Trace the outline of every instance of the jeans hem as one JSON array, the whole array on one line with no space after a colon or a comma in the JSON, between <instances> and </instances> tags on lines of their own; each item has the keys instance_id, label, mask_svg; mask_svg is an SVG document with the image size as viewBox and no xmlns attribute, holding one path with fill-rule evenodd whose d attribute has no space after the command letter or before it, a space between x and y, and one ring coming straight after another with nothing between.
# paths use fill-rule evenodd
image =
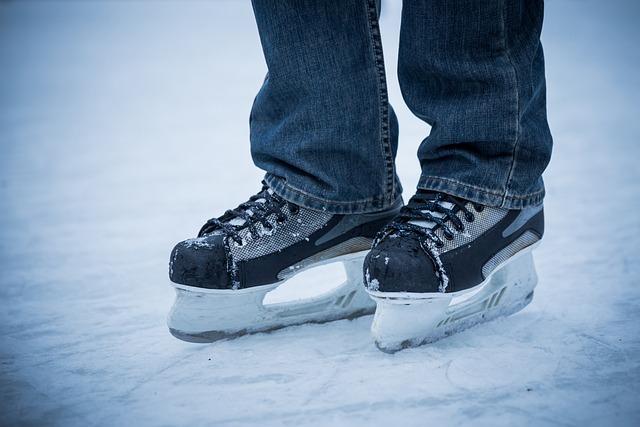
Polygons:
<instances>
[{"instance_id":1,"label":"jeans hem","mask_svg":"<svg viewBox=\"0 0 640 427\"><path fill-rule=\"evenodd\" d=\"M438 191L458 197L487 206L498 207L509 209L523 209L529 206L539 205L543 200L545 193L544 187L534 193L524 194L511 194L464 183L450 178L430 176L422 176L419 181L418 185L418 189Z\"/></svg>"},{"instance_id":2,"label":"jeans hem","mask_svg":"<svg viewBox=\"0 0 640 427\"><path fill-rule=\"evenodd\" d=\"M401 196L396 190L389 196L381 196L352 201L332 201L311 194L287 184L283 178L267 173L264 179L268 186L279 196L286 200L295 204L309 209L328 212L335 214L353 214L377 212L392 207Z\"/></svg>"}]
</instances>

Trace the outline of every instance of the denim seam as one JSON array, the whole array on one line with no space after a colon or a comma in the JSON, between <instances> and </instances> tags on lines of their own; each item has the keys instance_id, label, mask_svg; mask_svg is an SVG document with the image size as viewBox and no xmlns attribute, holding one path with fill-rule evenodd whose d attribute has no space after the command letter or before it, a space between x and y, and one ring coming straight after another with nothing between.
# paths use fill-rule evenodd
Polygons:
<instances>
[{"instance_id":1,"label":"denim seam","mask_svg":"<svg viewBox=\"0 0 640 427\"><path fill-rule=\"evenodd\" d=\"M451 184L483 194L500 199L524 201L529 200L537 200L540 196L544 194L544 188L533 193L522 195L508 195L506 196L502 193L495 192L495 191L459 181L451 178L428 175L426 176L421 176L419 181L418 188L426 190L432 190L441 191L441 188L433 188L425 182L430 180L433 182L440 182L444 184Z\"/></svg>"},{"instance_id":2,"label":"denim seam","mask_svg":"<svg viewBox=\"0 0 640 427\"><path fill-rule=\"evenodd\" d=\"M515 66L510 51L507 39L506 24L506 10L509 4L505 1L503 5L501 25L502 27L504 47L506 56L512 69L512 73L515 84L515 98L516 104L515 127L515 136L514 145L512 151L512 158L511 163L504 187L504 192L501 207L505 207L508 197L517 198L522 198L517 196L509 196L509 189L517 162L517 152L520 140L520 99L517 68Z\"/></svg>"},{"instance_id":3,"label":"denim seam","mask_svg":"<svg viewBox=\"0 0 640 427\"><path fill-rule=\"evenodd\" d=\"M428 179L433 179L446 181L462 186L494 195L496 196L503 197L504 193L500 192L496 192L482 187L476 186L472 184L464 183L458 180L452 178L442 177L430 175L422 175L420 181Z\"/></svg>"},{"instance_id":4,"label":"denim seam","mask_svg":"<svg viewBox=\"0 0 640 427\"><path fill-rule=\"evenodd\" d=\"M384 196L375 196L370 198L353 201L333 201L309 194L304 191L290 185L283 178L267 173L265 179L268 186L278 195L288 201L305 207L310 209L324 211L336 214L355 214L360 213L375 212L386 209L397 201L395 199L390 204Z\"/></svg>"},{"instance_id":5,"label":"denim seam","mask_svg":"<svg viewBox=\"0 0 640 427\"><path fill-rule=\"evenodd\" d=\"M305 198L312 199L328 204L341 204L345 205L352 204L372 202L378 199L375 197L371 197L366 199L362 199L350 201L337 201L326 199L313 195L295 187L290 184L280 181L280 183L284 189L291 192L296 193L300 196ZM271 180L275 179L278 180L278 177L272 176Z\"/></svg>"},{"instance_id":6,"label":"denim seam","mask_svg":"<svg viewBox=\"0 0 640 427\"><path fill-rule=\"evenodd\" d=\"M376 84L378 92L380 123L380 139L385 170L387 174L384 192L384 199L394 200L393 194L395 189L395 175L393 157L390 141L390 127L389 118L388 95L386 87L386 78L379 26L377 22L377 8L374 0L365 0L366 6L368 27L374 62L377 74Z\"/></svg>"}]
</instances>

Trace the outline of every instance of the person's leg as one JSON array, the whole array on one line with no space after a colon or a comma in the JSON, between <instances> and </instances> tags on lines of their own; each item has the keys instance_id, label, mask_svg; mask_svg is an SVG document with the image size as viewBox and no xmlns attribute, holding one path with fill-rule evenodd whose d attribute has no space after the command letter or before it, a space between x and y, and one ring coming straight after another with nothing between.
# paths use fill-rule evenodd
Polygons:
<instances>
[{"instance_id":1,"label":"person's leg","mask_svg":"<svg viewBox=\"0 0 640 427\"><path fill-rule=\"evenodd\" d=\"M541 203L544 193L541 175L550 160L552 141L546 117L544 62L540 38L543 16L543 0L412 0L404 2L399 57L399 79L405 101L414 113L432 126L431 134L421 143L418 154L422 167L419 189L440 191L485 205L517 209Z\"/></svg>"},{"instance_id":2,"label":"person's leg","mask_svg":"<svg viewBox=\"0 0 640 427\"><path fill-rule=\"evenodd\" d=\"M169 276L176 290L176 299L167 320L172 335L187 341L206 342L308 322L324 322L373 313L374 305L362 286L362 264L375 236L402 208L401 189L393 167L397 144L397 121L388 103L375 0L254 0L254 6L269 73L254 103L251 116L251 148L255 163L267 172L262 189L236 208L206 222L195 237L177 243L170 256ZM298 273L320 265L343 262L347 280L328 291L302 299L268 304L266 295Z\"/></svg>"},{"instance_id":3,"label":"person's leg","mask_svg":"<svg viewBox=\"0 0 640 427\"><path fill-rule=\"evenodd\" d=\"M414 113L433 126L431 132L418 149L422 172L417 192L378 236L364 263L364 282L377 305L372 331L377 347L390 352L436 340L478 323L516 312L526 306L532 299L537 280L531 253L543 236L544 228L542 172L548 163L551 149L551 138L546 119L543 57L539 39L543 15L542 0L412 0L404 3L399 64L399 77L405 100Z\"/></svg>"},{"instance_id":4,"label":"person's leg","mask_svg":"<svg viewBox=\"0 0 640 427\"><path fill-rule=\"evenodd\" d=\"M375 211L389 207L400 197L401 189L394 167L398 133L396 118L388 102L385 74L375 0L253 0L253 6L268 69L268 74L254 102L250 119L252 156L256 165L267 172L265 180L280 197L305 207L336 213L351 213Z\"/></svg>"}]
</instances>

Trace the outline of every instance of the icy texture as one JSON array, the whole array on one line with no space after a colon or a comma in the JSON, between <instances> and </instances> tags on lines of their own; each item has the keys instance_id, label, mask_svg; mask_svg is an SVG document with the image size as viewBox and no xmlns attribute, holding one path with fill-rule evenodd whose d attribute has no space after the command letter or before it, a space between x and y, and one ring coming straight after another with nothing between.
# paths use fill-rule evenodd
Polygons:
<instances>
[{"instance_id":1,"label":"icy texture","mask_svg":"<svg viewBox=\"0 0 640 427\"><path fill-rule=\"evenodd\" d=\"M439 292L445 292L449 282L449 278L445 268L440 257L440 252L439 252L433 239L430 239L425 242L427 246L424 246L424 243L421 243L422 248L424 249L426 254L430 257L436 267L435 272L439 279L440 283L438 288Z\"/></svg>"},{"instance_id":2,"label":"icy texture","mask_svg":"<svg viewBox=\"0 0 640 427\"><path fill-rule=\"evenodd\" d=\"M188 345L169 336L164 323L174 295L166 280L168 258L172 244L196 233L203 221L247 199L263 175L250 164L247 115L265 71L249 2L0 2L0 285L0 425L172 425L353 425L414 426L479 425L640 425L640 225L638 220L640 168L639 54L636 2L547 1L546 46L550 119L556 143L553 162L546 175L547 235L535 255L540 279L532 304L516 315L477 327L431 345L390 356L377 351L369 336L370 317L321 325L310 325L208 345ZM419 178L415 153L426 127L403 106L394 74L399 2L384 4L383 26L391 97L403 127L397 167L407 191Z\"/></svg>"}]
</instances>

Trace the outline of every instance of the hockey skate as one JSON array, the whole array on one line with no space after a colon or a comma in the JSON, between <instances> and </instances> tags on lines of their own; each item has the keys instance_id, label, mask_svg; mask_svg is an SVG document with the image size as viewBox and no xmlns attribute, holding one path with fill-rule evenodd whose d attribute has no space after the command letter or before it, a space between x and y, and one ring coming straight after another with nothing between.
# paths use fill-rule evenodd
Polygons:
<instances>
[{"instance_id":1,"label":"hockey skate","mask_svg":"<svg viewBox=\"0 0 640 427\"><path fill-rule=\"evenodd\" d=\"M519 210L510 210L483 206L441 193L420 190L401 211L397 218L381 231L365 261L364 272L367 290L377 305L371 331L377 347L387 353L432 342L482 322L517 312L531 302L537 279L531 252L538 244L542 236L544 226L542 205Z\"/></svg>"},{"instance_id":2,"label":"hockey skate","mask_svg":"<svg viewBox=\"0 0 640 427\"><path fill-rule=\"evenodd\" d=\"M282 199L264 184L262 190L237 208L226 212L222 217L209 220L200 230L198 237L181 242L173 249L170 260L170 278L176 291L176 298L168 319L169 331L179 339L192 342L208 342L305 323L318 323L351 318L373 313L375 304L366 293L362 285L362 267L364 258L376 233L399 212L402 202L387 210L370 214L339 215L304 208ZM333 262L343 262L347 281L329 291L300 300L266 304L265 296L302 271Z\"/></svg>"}]
</instances>

